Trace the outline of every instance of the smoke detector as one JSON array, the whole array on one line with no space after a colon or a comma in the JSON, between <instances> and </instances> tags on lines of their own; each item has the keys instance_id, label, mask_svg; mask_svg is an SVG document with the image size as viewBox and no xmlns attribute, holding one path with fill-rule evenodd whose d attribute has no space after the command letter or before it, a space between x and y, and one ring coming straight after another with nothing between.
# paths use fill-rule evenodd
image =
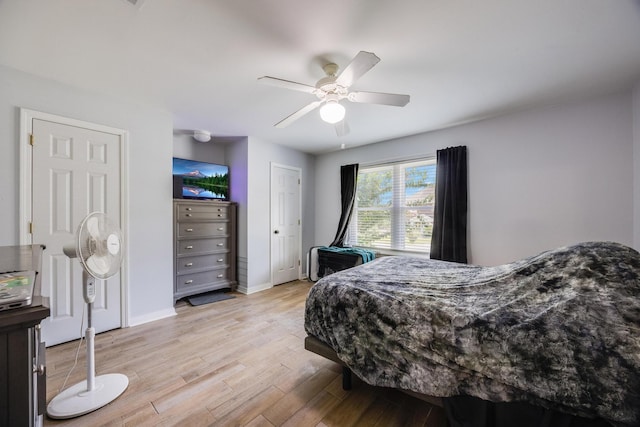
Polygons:
<instances>
[{"instance_id":1,"label":"smoke detector","mask_svg":"<svg viewBox=\"0 0 640 427\"><path fill-rule=\"evenodd\" d=\"M209 131L203 130L194 130L193 134L193 138L198 141L201 142L209 142L211 139L211 134Z\"/></svg>"}]
</instances>

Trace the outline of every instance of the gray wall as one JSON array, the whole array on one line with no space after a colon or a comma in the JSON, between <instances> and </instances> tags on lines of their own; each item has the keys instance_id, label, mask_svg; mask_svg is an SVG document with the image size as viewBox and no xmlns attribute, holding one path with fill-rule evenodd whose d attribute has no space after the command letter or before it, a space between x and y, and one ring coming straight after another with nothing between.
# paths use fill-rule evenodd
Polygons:
<instances>
[{"instance_id":1,"label":"gray wall","mask_svg":"<svg viewBox=\"0 0 640 427\"><path fill-rule=\"evenodd\" d=\"M312 189L315 185L315 160L313 156L275 144L267 143L254 138L241 138L223 145L216 145L215 141L208 143L198 143L188 136L174 137L174 156L223 163L230 165L231 182L230 199L238 203L238 290L245 293L251 293L271 287L270 242L270 165L274 163L300 168L302 185L302 260L302 273L306 275L306 250L314 240L315 202Z\"/></svg>"},{"instance_id":2,"label":"gray wall","mask_svg":"<svg viewBox=\"0 0 640 427\"><path fill-rule=\"evenodd\" d=\"M0 213L0 245L18 244L19 157L18 140L20 107L121 128L130 131L129 162L129 228L128 235L130 323L136 324L173 314L172 295L172 260L171 157L211 156L211 161L217 161L221 155L231 167L232 199L239 203L239 256L242 262L240 278L247 293L270 287L269 178L271 162L302 168L302 237L303 255L314 244L328 244L334 236L340 212L339 165L357 162L363 163L433 154L437 149L462 144L469 146L470 198L470 240L471 262L488 265L506 262L550 248L585 240L614 240L640 248L640 84L634 90L578 103L528 111L498 118L316 157L252 138L245 138L226 146L223 153L215 146L180 146L180 139L173 141L171 115L166 111L80 90L0 66L0 145L4 152L0 162L0 199L5 208Z\"/></svg>"},{"instance_id":3,"label":"gray wall","mask_svg":"<svg viewBox=\"0 0 640 427\"><path fill-rule=\"evenodd\" d=\"M231 190L231 199L238 204L238 249L237 260L238 289L247 292L247 230L248 183L248 138L244 139L228 146L226 154L227 161L230 166L232 175Z\"/></svg>"},{"instance_id":4,"label":"gray wall","mask_svg":"<svg viewBox=\"0 0 640 427\"><path fill-rule=\"evenodd\" d=\"M247 292L253 292L270 287L270 228L270 168L272 163L300 168L302 172L301 178L302 186L302 237L302 272L306 275L306 262L305 255L307 248L311 246L314 238L314 225L316 214L314 193L316 172L314 156L278 145L265 142L258 139L249 137L248 142L248 194L247 217L247 255L248 267Z\"/></svg>"},{"instance_id":5,"label":"gray wall","mask_svg":"<svg viewBox=\"0 0 640 427\"><path fill-rule=\"evenodd\" d=\"M19 209L19 107L129 130L129 209L127 241L129 300L128 314L130 324L136 324L174 314L172 302L172 256L171 187L172 120L169 113L152 107L133 104L73 88L8 68L0 66L0 145L2 152L0 159L0 200L4 207L0 212L0 245L13 245L19 243L18 229Z\"/></svg>"},{"instance_id":6,"label":"gray wall","mask_svg":"<svg viewBox=\"0 0 640 427\"><path fill-rule=\"evenodd\" d=\"M442 130L319 156L316 163L317 176L323 178L316 181L316 205L324 207L322 213L316 217L316 244L328 244L334 235L340 212L339 189L339 166L351 163L369 163L398 158L435 154L436 149L465 144L468 148L469 176L469 234L470 262L483 265L494 265L508 262L552 248L587 240L610 240L633 246L634 210L634 146L631 90L587 101L533 110ZM636 184L638 167L636 159Z\"/></svg>"},{"instance_id":7,"label":"gray wall","mask_svg":"<svg viewBox=\"0 0 640 427\"><path fill-rule=\"evenodd\" d=\"M176 157L220 164L226 164L225 159L225 144L217 143L215 139L205 143L197 141L190 135L181 134L173 136L173 156Z\"/></svg>"},{"instance_id":8,"label":"gray wall","mask_svg":"<svg viewBox=\"0 0 640 427\"><path fill-rule=\"evenodd\" d=\"M633 157L634 161L634 234L634 247L638 250L640 250L640 80L635 86L633 90L633 127L634 153Z\"/></svg>"}]
</instances>

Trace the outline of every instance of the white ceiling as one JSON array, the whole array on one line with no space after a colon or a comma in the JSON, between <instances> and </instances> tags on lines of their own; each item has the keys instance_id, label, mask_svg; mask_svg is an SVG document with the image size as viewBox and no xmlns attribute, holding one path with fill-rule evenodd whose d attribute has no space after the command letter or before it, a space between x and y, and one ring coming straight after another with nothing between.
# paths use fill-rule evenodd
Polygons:
<instances>
[{"instance_id":1,"label":"white ceiling","mask_svg":"<svg viewBox=\"0 0 640 427\"><path fill-rule=\"evenodd\" d=\"M249 136L313 153L318 153L410 135L532 107L581 99L628 88L640 80L640 0L187 0L146 0L139 9L125 0L0 0L0 64L92 91L162 107L173 114L175 129L208 129L217 137ZM374 52L382 61L351 87L357 90L411 94L411 101L405 108L347 103L347 118L352 132L338 138L332 126L322 122L315 110L283 130L272 125L315 99L313 95L259 84L256 78L267 75L313 85L323 74L321 64L330 60L344 67L359 50Z\"/></svg>"}]
</instances>

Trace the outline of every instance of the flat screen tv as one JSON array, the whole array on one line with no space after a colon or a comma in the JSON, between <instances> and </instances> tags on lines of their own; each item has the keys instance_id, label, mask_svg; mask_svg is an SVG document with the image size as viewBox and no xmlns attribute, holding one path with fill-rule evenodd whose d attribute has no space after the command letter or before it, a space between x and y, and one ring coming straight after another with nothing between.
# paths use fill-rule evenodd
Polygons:
<instances>
[{"instance_id":1,"label":"flat screen tv","mask_svg":"<svg viewBox=\"0 0 640 427\"><path fill-rule=\"evenodd\" d=\"M226 200L229 200L229 167L224 165L192 160L177 158L173 158L173 168L174 198Z\"/></svg>"}]
</instances>

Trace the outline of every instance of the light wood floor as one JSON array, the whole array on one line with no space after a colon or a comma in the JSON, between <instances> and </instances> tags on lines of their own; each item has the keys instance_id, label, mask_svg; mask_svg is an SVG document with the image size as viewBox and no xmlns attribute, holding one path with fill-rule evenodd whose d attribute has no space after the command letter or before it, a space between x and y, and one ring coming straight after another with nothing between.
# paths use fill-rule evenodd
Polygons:
<instances>
[{"instance_id":1,"label":"light wood floor","mask_svg":"<svg viewBox=\"0 0 640 427\"><path fill-rule=\"evenodd\" d=\"M97 411L75 419L61 421L45 418L44 426L228 426L416 426L439 427L447 424L442 410L398 391L372 387L355 378L352 391L343 391L341 385L341 371L338 365L303 349L303 332L304 300L312 284L301 281L278 286L269 290L250 295L236 294L236 298L197 307L179 301L176 307L177 316L143 325L99 334L95 339L96 374L119 373L127 375L130 381L128 389L117 400ZM47 402L57 394L73 362L78 341L47 348ZM67 387L85 379L84 345L78 364L67 383Z\"/></svg>"}]
</instances>

